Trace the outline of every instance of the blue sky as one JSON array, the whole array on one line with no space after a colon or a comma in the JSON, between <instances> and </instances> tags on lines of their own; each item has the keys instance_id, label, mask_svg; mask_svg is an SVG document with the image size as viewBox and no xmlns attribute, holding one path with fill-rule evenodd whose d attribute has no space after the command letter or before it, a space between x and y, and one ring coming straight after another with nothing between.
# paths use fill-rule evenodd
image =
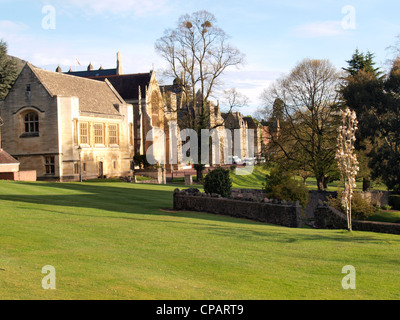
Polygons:
<instances>
[{"instance_id":1,"label":"blue sky","mask_svg":"<svg viewBox=\"0 0 400 320\"><path fill-rule=\"evenodd\" d=\"M396 0L340 0L302 1L284 0L274 1L248 0L244 1L228 0L199 1L181 0L112 0L50 0L44 1L0 0L0 38L9 44L9 54L19 57L45 69L54 70L59 63L63 69L83 69L91 62L95 67L114 68L116 63L116 52L121 51L124 73L148 72L154 66L156 71L164 67L166 63L155 53L154 44L167 28L173 28L181 15L207 9L216 16L219 26L231 36L231 43L246 55L246 63L239 69L231 68L224 76L224 90L234 87L250 98L250 107L240 111L245 114L251 114L261 103L259 96L264 88L281 75L288 72L300 61L305 58L328 59L338 68L344 67L356 48L364 52L368 50L375 54L377 65L385 67L386 60L392 57L386 47L396 44L396 38L400 33L400 2ZM51 21L47 19L50 13L45 6L50 6L55 10ZM50 21L55 23L54 28L48 28ZM75 57L81 62L82 68L77 63Z\"/></svg>"}]
</instances>

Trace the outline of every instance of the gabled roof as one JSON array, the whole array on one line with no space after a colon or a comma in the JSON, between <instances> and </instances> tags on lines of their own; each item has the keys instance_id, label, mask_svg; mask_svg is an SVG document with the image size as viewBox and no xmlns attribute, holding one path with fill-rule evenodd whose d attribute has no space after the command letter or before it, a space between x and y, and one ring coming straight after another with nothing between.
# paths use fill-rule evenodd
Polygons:
<instances>
[{"instance_id":1,"label":"gabled roof","mask_svg":"<svg viewBox=\"0 0 400 320\"><path fill-rule=\"evenodd\" d=\"M1 148L0 149L0 165L5 164L19 164L19 161L18 161Z\"/></svg>"},{"instance_id":2,"label":"gabled roof","mask_svg":"<svg viewBox=\"0 0 400 320\"><path fill-rule=\"evenodd\" d=\"M29 67L39 80L51 96L64 96L79 97L79 107L81 112L86 112L113 115L121 115L113 105L120 104L125 104L125 102L108 81L101 82L85 78L68 75L61 73L43 70L35 67L29 63L27 63L27 67Z\"/></svg>"},{"instance_id":3,"label":"gabled roof","mask_svg":"<svg viewBox=\"0 0 400 320\"><path fill-rule=\"evenodd\" d=\"M143 73L122 75L107 76L103 76L89 77L92 79L100 81L104 81L107 79L117 91L121 96L125 100L139 100L139 86L142 99L146 98L145 97L146 91L146 87L148 87L151 79L151 72L147 73Z\"/></svg>"}]
</instances>

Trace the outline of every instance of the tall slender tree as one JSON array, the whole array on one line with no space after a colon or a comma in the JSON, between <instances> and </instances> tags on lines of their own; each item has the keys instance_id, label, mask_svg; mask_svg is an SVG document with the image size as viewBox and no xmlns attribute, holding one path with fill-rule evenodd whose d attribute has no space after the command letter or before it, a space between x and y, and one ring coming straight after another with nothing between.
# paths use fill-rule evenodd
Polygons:
<instances>
[{"instance_id":1,"label":"tall slender tree","mask_svg":"<svg viewBox=\"0 0 400 320\"><path fill-rule=\"evenodd\" d=\"M355 133L358 128L357 123L358 125L356 113L348 108L341 112L342 118L342 124L338 129L339 132L338 137L338 141L336 157L341 175L342 182L344 183L344 190L342 193L342 204L346 211L348 230L352 232L352 215L351 202L353 194L353 191L356 187L356 177L359 170L358 162L354 144L356 140Z\"/></svg>"}]
</instances>

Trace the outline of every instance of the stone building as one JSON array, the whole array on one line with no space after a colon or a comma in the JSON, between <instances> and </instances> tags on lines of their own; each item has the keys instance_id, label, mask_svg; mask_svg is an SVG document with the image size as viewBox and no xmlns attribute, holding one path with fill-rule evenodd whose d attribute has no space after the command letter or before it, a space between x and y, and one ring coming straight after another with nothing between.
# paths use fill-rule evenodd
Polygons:
<instances>
[{"instance_id":1,"label":"stone building","mask_svg":"<svg viewBox=\"0 0 400 320\"><path fill-rule=\"evenodd\" d=\"M233 112L221 113L219 105L208 100L206 113L207 123L207 130L214 131L211 135L213 146L210 146L209 155L209 164L225 164L231 161L228 157L233 155L238 156L242 159L248 157L260 157L262 152L263 138L262 126L259 122L250 117L245 117L239 112ZM191 105L187 106L185 94L179 79L176 79L172 85L161 86L163 92L174 94L176 103L172 106L177 110L178 125L180 130L190 127L190 121L185 121L189 118L196 118L200 112ZM249 134L248 130L252 131L253 135ZM197 100L202 101L200 95Z\"/></svg>"},{"instance_id":2,"label":"stone building","mask_svg":"<svg viewBox=\"0 0 400 320\"><path fill-rule=\"evenodd\" d=\"M225 120L225 127L231 131L232 138L234 149L233 151L235 155L242 159L249 156L248 149L248 145L247 128L248 130L247 122L243 118L242 114L238 112L223 113L223 117Z\"/></svg>"},{"instance_id":3,"label":"stone building","mask_svg":"<svg viewBox=\"0 0 400 320\"><path fill-rule=\"evenodd\" d=\"M133 106L126 103L109 81L102 82L60 73L47 71L37 68L27 62L0 108L0 114L4 121L2 128L2 147L20 162L20 170L36 170L38 179L52 179L64 181L93 178L101 176L121 176L130 174L131 163L134 152L133 125Z\"/></svg>"},{"instance_id":4,"label":"stone building","mask_svg":"<svg viewBox=\"0 0 400 320\"><path fill-rule=\"evenodd\" d=\"M241 159L248 157L253 157L258 158L262 155L263 137L263 129L261 124L256 120L249 116L245 117L239 112L229 112L222 115L225 120L225 127L231 131L233 141L234 145L236 142L239 150L234 153Z\"/></svg>"},{"instance_id":5,"label":"stone building","mask_svg":"<svg viewBox=\"0 0 400 320\"><path fill-rule=\"evenodd\" d=\"M164 99L167 103L167 108L173 116L179 132L185 129L196 129L198 125L199 113L200 115L199 106L195 109L192 104L188 104L184 92L178 82L176 79L172 85L165 85L161 87ZM214 165L224 164L226 151L225 148L227 146L226 139L226 134L224 124L224 120L221 114L219 106L212 101L207 101L205 116L207 122L203 129L208 129L211 142L209 145L208 158L204 156L206 159L201 163ZM178 151L179 163L184 157L181 150L186 143L184 137L178 133ZM192 158L200 160L201 154ZM198 94L199 96L197 101L202 101L199 91ZM191 155L187 160L192 161Z\"/></svg>"},{"instance_id":6,"label":"stone building","mask_svg":"<svg viewBox=\"0 0 400 320\"><path fill-rule=\"evenodd\" d=\"M243 117L243 119L247 124L247 128L253 130L254 135L253 140L254 138L254 157L259 158L262 156L262 152L264 143L263 136L263 126L258 121L251 117Z\"/></svg>"},{"instance_id":7,"label":"stone building","mask_svg":"<svg viewBox=\"0 0 400 320\"><path fill-rule=\"evenodd\" d=\"M133 131L134 139L134 148L135 154L145 155L147 153L151 153L156 162L162 163L166 163L168 168L169 161L172 156L171 135L173 130L177 135L176 114L170 103L176 103L175 94L171 93L168 98L162 93L154 70L147 73L127 74L123 74L122 69L121 53L117 52L117 65L115 69L103 69L95 70L90 63L86 71L78 71L74 72L70 71L66 73L103 82L108 81L118 93L127 103L132 104L134 113ZM163 132L165 139L165 145L163 145L159 136L154 132Z\"/></svg>"},{"instance_id":8,"label":"stone building","mask_svg":"<svg viewBox=\"0 0 400 320\"><path fill-rule=\"evenodd\" d=\"M159 136L152 134L158 130L164 134L165 138L165 146L154 147L151 152L157 161L169 164L169 159L171 150L170 145L170 140L171 130L174 130L176 121L176 114L164 98L157 80L156 74L154 70L147 73L131 74L111 76L101 76L91 77L91 79L102 81L109 81L125 101L133 105L135 122L134 125L135 153L144 155L149 152L151 146L158 143ZM174 101L173 97L167 101Z\"/></svg>"}]
</instances>

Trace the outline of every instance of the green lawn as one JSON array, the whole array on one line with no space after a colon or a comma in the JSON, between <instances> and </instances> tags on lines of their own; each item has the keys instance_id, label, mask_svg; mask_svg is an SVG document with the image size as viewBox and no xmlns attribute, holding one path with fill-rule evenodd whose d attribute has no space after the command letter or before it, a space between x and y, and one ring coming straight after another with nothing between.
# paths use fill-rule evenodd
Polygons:
<instances>
[{"instance_id":1,"label":"green lawn","mask_svg":"<svg viewBox=\"0 0 400 320\"><path fill-rule=\"evenodd\" d=\"M378 210L377 212L367 219L371 221L376 221L394 223L398 223L400 220L400 211L394 210Z\"/></svg>"},{"instance_id":2,"label":"green lawn","mask_svg":"<svg viewBox=\"0 0 400 320\"><path fill-rule=\"evenodd\" d=\"M203 213L172 212L172 191L176 187L118 182L46 183L42 182L30 183L0 181L0 299L399 299L400 265L400 237L395 235L327 230L293 229ZM45 290L41 288L42 268L47 264L56 268L56 290ZM344 290L340 284L344 275L341 271L344 265L353 265L356 269L356 290Z\"/></svg>"},{"instance_id":3,"label":"green lawn","mask_svg":"<svg viewBox=\"0 0 400 320\"><path fill-rule=\"evenodd\" d=\"M270 172L265 166L261 165L256 165L250 175L236 175L235 171L231 172L231 176L233 183L233 188L246 188L257 189L262 188L263 184L265 181L265 175ZM315 177L311 177L306 179L306 185L309 190L318 190L317 183ZM328 184L328 191L337 191L338 183L340 186L340 181L335 181ZM374 184L373 187L374 190L387 190L386 186L381 184ZM362 181L357 181L357 190L362 190ZM301 177L296 177L296 180L303 181Z\"/></svg>"}]
</instances>

